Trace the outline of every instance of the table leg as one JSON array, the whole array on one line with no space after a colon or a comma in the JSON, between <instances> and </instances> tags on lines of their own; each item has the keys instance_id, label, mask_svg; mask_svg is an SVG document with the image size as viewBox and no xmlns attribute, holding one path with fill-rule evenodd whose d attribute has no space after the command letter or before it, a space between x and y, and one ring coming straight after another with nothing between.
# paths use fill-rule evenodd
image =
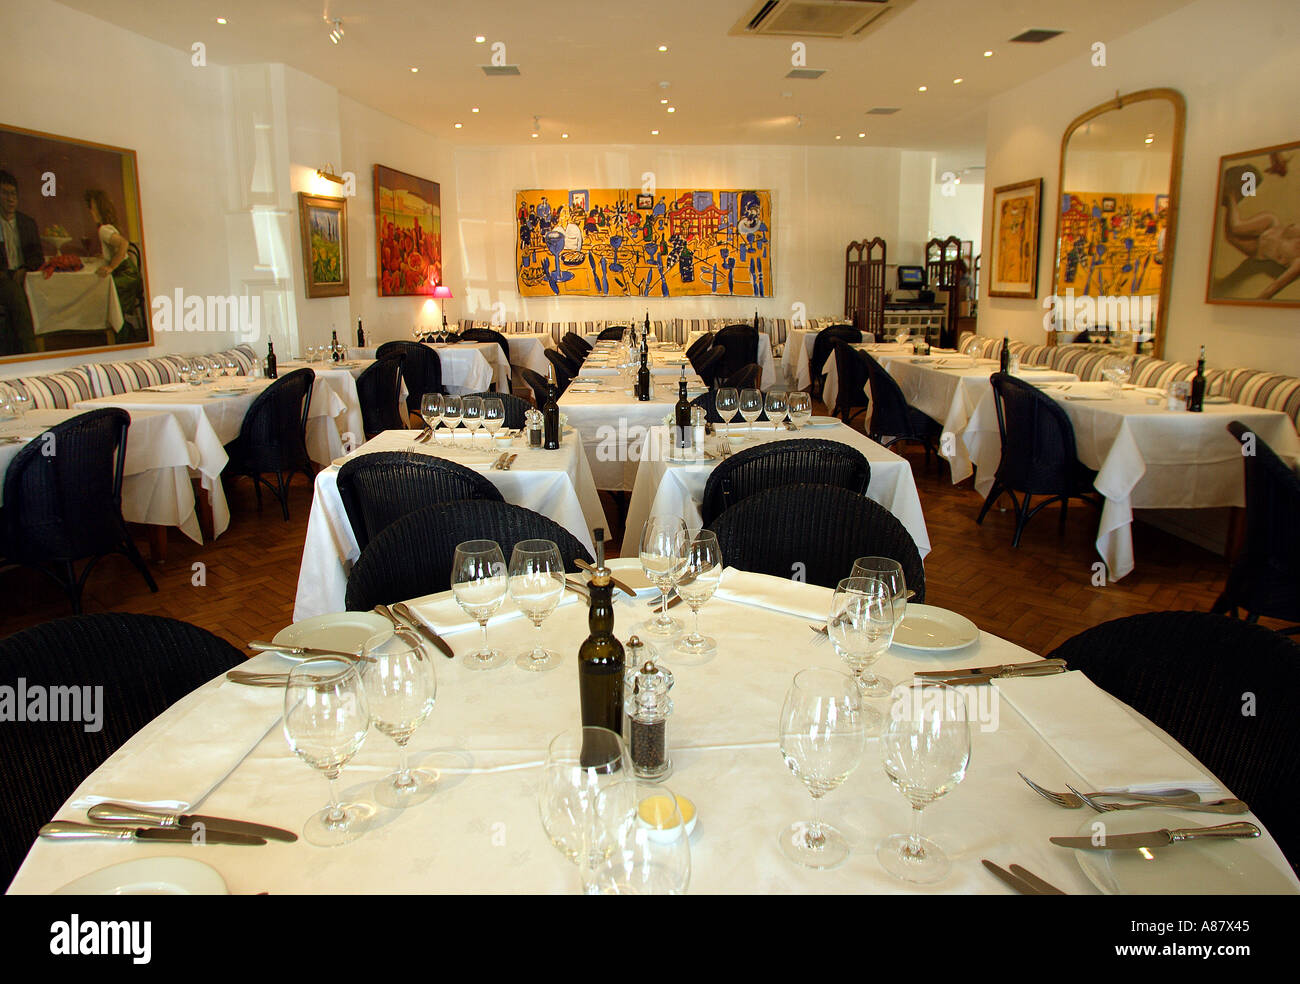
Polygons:
<instances>
[{"instance_id":1,"label":"table leg","mask_svg":"<svg viewBox=\"0 0 1300 984\"><path fill-rule=\"evenodd\" d=\"M212 505L209 493L203 488L200 479L193 480L195 494L196 510L200 526L200 530L205 542L212 542L215 538L215 525Z\"/></svg>"},{"instance_id":2,"label":"table leg","mask_svg":"<svg viewBox=\"0 0 1300 984\"><path fill-rule=\"evenodd\" d=\"M159 525L150 525L146 527L151 558L154 563L160 565L166 563L167 543L167 527Z\"/></svg>"},{"instance_id":3,"label":"table leg","mask_svg":"<svg viewBox=\"0 0 1300 984\"><path fill-rule=\"evenodd\" d=\"M1246 510L1242 507L1229 507L1228 526L1224 555L1229 564L1235 561L1245 543L1246 525Z\"/></svg>"}]
</instances>

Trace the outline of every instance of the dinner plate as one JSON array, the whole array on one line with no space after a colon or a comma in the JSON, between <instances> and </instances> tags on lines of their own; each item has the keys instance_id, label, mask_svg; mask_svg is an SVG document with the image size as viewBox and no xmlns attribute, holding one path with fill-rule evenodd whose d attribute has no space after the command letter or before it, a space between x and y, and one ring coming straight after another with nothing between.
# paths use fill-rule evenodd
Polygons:
<instances>
[{"instance_id":1,"label":"dinner plate","mask_svg":"<svg viewBox=\"0 0 1300 984\"><path fill-rule=\"evenodd\" d=\"M211 390L209 395L216 397L221 397L223 398L244 395L247 391L243 389L223 389Z\"/></svg>"},{"instance_id":2,"label":"dinner plate","mask_svg":"<svg viewBox=\"0 0 1300 984\"><path fill-rule=\"evenodd\" d=\"M316 616L295 623L279 631L271 641L276 644L295 647L322 648L360 652L363 645L375 634L391 628L391 622L375 612L345 612ZM284 656L285 659L299 661L304 657Z\"/></svg>"},{"instance_id":3,"label":"dinner plate","mask_svg":"<svg viewBox=\"0 0 1300 984\"><path fill-rule=\"evenodd\" d=\"M210 866L196 859L181 857L151 857L136 859L112 865L77 879L55 891L53 895L226 895L230 892L220 874Z\"/></svg>"},{"instance_id":4,"label":"dinner plate","mask_svg":"<svg viewBox=\"0 0 1300 984\"><path fill-rule=\"evenodd\" d=\"M804 425L804 427L817 428L822 428L833 427L841 422L836 418L829 416L812 416Z\"/></svg>"},{"instance_id":5,"label":"dinner plate","mask_svg":"<svg viewBox=\"0 0 1300 984\"><path fill-rule=\"evenodd\" d=\"M1098 851L1072 849L1084 874L1105 895L1236 895L1295 894L1295 890L1285 875L1270 862L1259 838L1242 839L1198 840L1140 850ZM1143 809L1090 816L1075 833L1092 838L1097 832L1095 825L1104 822L1106 834L1135 833L1152 830L1215 825L1226 818L1161 809Z\"/></svg>"},{"instance_id":6,"label":"dinner plate","mask_svg":"<svg viewBox=\"0 0 1300 984\"><path fill-rule=\"evenodd\" d=\"M965 648L979 639L980 631L972 621L954 612L925 604L907 603L905 619L894 632L893 644L912 650L931 652L947 652Z\"/></svg>"},{"instance_id":7,"label":"dinner plate","mask_svg":"<svg viewBox=\"0 0 1300 984\"><path fill-rule=\"evenodd\" d=\"M1205 404L1222 405L1232 403L1229 397L1221 395L1216 395L1214 396L1206 396L1203 401Z\"/></svg>"},{"instance_id":8,"label":"dinner plate","mask_svg":"<svg viewBox=\"0 0 1300 984\"><path fill-rule=\"evenodd\" d=\"M612 558L606 561L606 565L616 577L639 595L645 595L656 594L660 591L646 577L637 556L624 558Z\"/></svg>"}]
</instances>

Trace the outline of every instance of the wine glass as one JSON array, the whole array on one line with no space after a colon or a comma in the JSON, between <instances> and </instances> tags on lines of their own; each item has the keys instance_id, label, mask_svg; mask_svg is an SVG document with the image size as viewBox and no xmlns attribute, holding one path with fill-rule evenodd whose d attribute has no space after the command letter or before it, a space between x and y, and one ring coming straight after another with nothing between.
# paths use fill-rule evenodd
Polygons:
<instances>
[{"instance_id":1,"label":"wine glass","mask_svg":"<svg viewBox=\"0 0 1300 984\"><path fill-rule=\"evenodd\" d=\"M742 419L752 428L753 424L763 412L764 406L764 398L762 392L756 389L741 389L739 396L739 409Z\"/></svg>"},{"instance_id":2,"label":"wine glass","mask_svg":"<svg viewBox=\"0 0 1300 984\"><path fill-rule=\"evenodd\" d=\"M860 762L866 735L859 692L854 679L837 671L812 667L797 673L786 695L779 719L779 746L786 765L806 786L814 801L814 818L809 821L797 821L779 833L779 845L787 858L810 868L832 868L846 860L850 849L842 833L820 819L820 799L843 783Z\"/></svg>"},{"instance_id":3,"label":"wine glass","mask_svg":"<svg viewBox=\"0 0 1300 984\"><path fill-rule=\"evenodd\" d=\"M537 630L536 647L517 655L516 664L527 670L542 671L556 666L560 660L560 655L545 648L542 627L543 622L557 607L564 593L566 575L564 562L557 545L553 541L542 539L521 540L513 549L509 567L509 594L516 604L533 623Z\"/></svg>"},{"instance_id":4,"label":"wine glass","mask_svg":"<svg viewBox=\"0 0 1300 984\"><path fill-rule=\"evenodd\" d=\"M707 656L717 651L716 639L702 635L699 631L699 610L713 595L720 582L724 568L721 549L715 533L703 530L693 536L689 545L686 564L677 585L678 593L690 607L693 615L692 632L678 640L675 651L693 656Z\"/></svg>"},{"instance_id":5,"label":"wine glass","mask_svg":"<svg viewBox=\"0 0 1300 984\"><path fill-rule=\"evenodd\" d=\"M448 430L450 442L454 448L456 434L459 427L462 411L462 398L457 395L447 395L444 400L442 419L444 425Z\"/></svg>"},{"instance_id":6,"label":"wine glass","mask_svg":"<svg viewBox=\"0 0 1300 984\"><path fill-rule=\"evenodd\" d=\"M32 406L32 398L24 387L15 383L12 387L7 387L10 391L9 402L16 421L22 421Z\"/></svg>"},{"instance_id":7,"label":"wine glass","mask_svg":"<svg viewBox=\"0 0 1300 984\"><path fill-rule=\"evenodd\" d=\"M728 426L724 436L729 440L729 434L730 426L739 412L739 393L735 387L722 387L717 390L715 396L715 409L719 416Z\"/></svg>"},{"instance_id":8,"label":"wine glass","mask_svg":"<svg viewBox=\"0 0 1300 984\"><path fill-rule=\"evenodd\" d=\"M768 418L772 421L774 432L779 430L787 410L784 391L773 389L766 394L764 405Z\"/></svg>"},{"instance_id":9,"label":"wine glass","mask_svg":"<svg viewBox=\"0 0 1300 984\"><path fill-rule=\"evenodd\" d=\"M686 892L690 880L691 866L689 835L679 798L665 786L628 777L610 784L598 794L596 815L599 831L594 840L601 850L589 854L582 871L585 895L680 895Z\"/></svg>"},{"instance_id":10,"label":"wine glass","mask_svg":"<svg viewBox=\"0 0 1300 984\"><path fill-rule=\"evenodd\" d=\"M461 403L461 419L469 434L471 450L475 447L476 432L482 423L483 409L483 401L481 397L471 395L463 397Z\"/></svg>"},{"instance_id":11,"label":"wine glass","mask_svg":"<svg viewBox=\"0 0 1300 984\"><path fill-rule=\"evenodd\" d=\"M505 663L505 656L499 651L490 649L487 634L487 622L501 607L508 589L506 568L500 547L496 542L488 540L472 540L457 544L453 559L451 581L453 594L462 609L479 623L482 631L482 649L466 655L465 664L468 669L483 670L495 668Z\"/></svg>"},{"instance_id":12,"label":"wine glass","mask_svg":"<svg viewBox=\"0 0 1300 984\"><path fill-rule=\"evenodd\" d=\"M854 578L864 577L882 580L888 585L893 595L895 632L904 620L908 600L912 593L908 590L903 569L901 563L891 558L878 556L868 556L856 559L849 575Z\"/></svg>"},{"instance_id":13,"label":"wine glass","mask_svg":"<svg viewBox=\"0 0 1300 984\"><path fill-rule=\"evenodd\" d=\"M361 803L339 803L336 786L341 769L362 747L370 722L364 687L356 663L336 658L317 658L303 661L290 669L284 697L283 729L290 748L311 767L324 773L329 781L329 805L307 819L302 834L309 843L325 847L342 845L358 837L375 811L373 805Z\"/></svg>"},{"instance_id":14,"label":"wine glass","mask_svg":"<svg viewBox=\"0 0 1300 984\"><path fill-rule=\"evenodd\" d=\"M375 798L381 805L401 809L423 801L432 794L439 777L437 771L409 769L407 744L414 733L428 718L435 704L437 684L432 660L425 657L419 638L407 630L396 629L379 633L368 641L362 652L375 661L364 665L362 676L372 722L377 730L393 739L399 747L399 768L376 785Z\"/></svg>"},{"instance_id":15,"label":"wine glass","mask_svg":"<svg viewBox=\"0 0 1300 984\"><path fill-rule=\"evenodd\" d=\"M639 558L645 576L662 592L661 608L658 615L646 621L644 631L654 636L667 637L675 635L682 629L682 623L667 613L668 593L681 575L686 565L690 543L685 523L679 516L652 516L645 524L639 546Z\"/></svg>"},{"instance_id":16,"label":"wine glass","mask_svg":"<svg viewBox=\"0 0 1300 984\"><path fill-rule=\"evenodd\" d=\"M305 359L308 364L312 364L316 362L316 346L312 345L308 345L305 349Z\"/></svg>"},{"instance_id":17,"label":"wine glass","mask_svg":"<svg viewBox=\"0 0 1300 984\"><path fill-rule=\"evenodd\" d=\"M443 416L444 406L444 394L431 392L422 394L421 401L421 416L426 426L435 439Z\"/></svg>"},{"instance_id":18,"label":"wine glass","mask_svg":"<svg viewBox=\"0 0 1300 984\"><path fill-rule=\"evenodd\" d=\"M584 867L590 866L589 856L595 853L597 864L603 851L598 811L603 805L599 793L632 774L631 762L622 738L613 732L599 727L581 727L564 731L550 742L543 767L538 796L540 818L550 841L568 860Z\"/></svg>"},{"instance_id":19,"label":"wine glass","mask_svg":"<svg viewBox=\"0 0 1300 984\"><path fill-rule=\"evenodd\" d=\"M489 435L490 439L495 439L495 435L505 423L505 410L503 400L498 397L485 397L483 401L483 410L482 423Z\"/></svg>"},{"instance_id":20,"label":"wine glass","mask_svg":"<svg viewBox=\"0 0 1300 984\"><path fill-rule=\"evenodd\" d=\"M851 577L840 581L833 596L831 610L828 620L828 634L841 660L850 667L863 697L882 697L891 694L892 685L889 681L872 673L869 669L891 645L895 627L893 591L885 581L866 577Z\"/></svg>"},{"instance_id":21,"label":"wine glass","mask_svg":"<svg viewBox=\"0 0 1300 984\"><path fill-rule=\"evenodd\" d=\"M810 393L797 390L789 393L787 399L788 415L797 430L808 423L811 418L812 408Z\"/></svg>"},{"instance_id":22,"label":"wine glass","mask_svg":"<svg viewBox=\"0 0 1300 984\"><path fill-rule=\"evenodd\" d=\"M911 833L890 835L877 845L876 856L886 871L905 881L926 884L942 880L950 870L950 862L938 845L920 835L921 810L962 781L970 761L971 741L966 702L959 690L937 682L916 682L898 692L880 740L885 773L913 807Z\"/></svg>"},{"instance_id":23,"label":"wine glass","mask_svg":"<svg viewBox=\"0 0 1300 984\"><path fill-rule=\"evenodd\" d=\"M197 384L198 381L195 376L192 362L186 358L179 361L178 372L180 381L184 383Z\"/></svg>"}]
</instances>

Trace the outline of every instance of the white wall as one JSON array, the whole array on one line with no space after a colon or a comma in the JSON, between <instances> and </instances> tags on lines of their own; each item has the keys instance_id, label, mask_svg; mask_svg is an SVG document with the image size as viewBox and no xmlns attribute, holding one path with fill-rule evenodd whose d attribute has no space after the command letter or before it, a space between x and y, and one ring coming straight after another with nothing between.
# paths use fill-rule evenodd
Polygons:
<instances>
[{"instance_id":1,"label":"white wall","mask_svg":"<svg viewBox=\"0 0 1300 984\"><path fill-rule=\"evenodd\" d=\"M1121 93L1156 87L1178 88L1187 100L1187 114L1180 210L1165 349L1167 358L1193 362L1200 344L1207 345L1209 362L1215 366L1251 366L1300 375L1299 312L1204 303L1219 158L1224 154L1298 140L1295 94L1300 83L1300 27L1295 0L1242 0L1226 5L1219 0L1201 0L1137 31L1107 40L1107 65L1094 69L1085 55L995 99L990 108L987 147L986 204L994 187L1039 177L1045 178L1038 301L989 298L980 305L980 332L1042 343L1043 299L1051 293L1060 141L1067 124L1084 111ZM991 221L986 207L983 253L990 256Z\"/></svg>"}]
</instances>

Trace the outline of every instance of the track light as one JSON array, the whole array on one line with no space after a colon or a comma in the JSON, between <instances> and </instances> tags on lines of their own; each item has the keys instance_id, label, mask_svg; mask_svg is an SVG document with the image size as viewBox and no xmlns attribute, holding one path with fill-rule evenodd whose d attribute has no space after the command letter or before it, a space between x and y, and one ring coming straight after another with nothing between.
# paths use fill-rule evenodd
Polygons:
<instances>
[{"instance_id":1,"label":"track light","mask_svg":"<svg viewBox=\"0 0 1300 984\"><path fill-rule=\"evenodd\" d=\"M340 43L344 36L344 30L341 18L334 18L328 22L332 25L329 34L329 39L336 45Z\"/></svg>"}]
</instances>

